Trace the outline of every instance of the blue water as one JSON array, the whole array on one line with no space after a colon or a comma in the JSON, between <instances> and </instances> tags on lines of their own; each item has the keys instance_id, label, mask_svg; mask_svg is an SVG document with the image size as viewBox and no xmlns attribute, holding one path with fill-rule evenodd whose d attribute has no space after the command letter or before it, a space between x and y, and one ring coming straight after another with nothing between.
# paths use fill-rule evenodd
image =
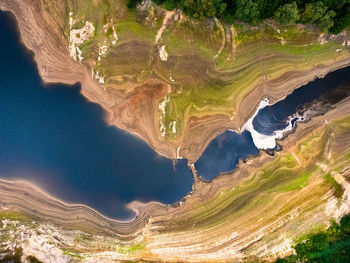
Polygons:
<instances>
[{"instance_id":1,"label":"blue water","mask_svg":"<svg viewBox=\"0 0 350 263\"><path fill-rule=\"evenodd\" d=\"M13 16L9 13L0 12L0 50L1 54L0 65L0 174L4 177L25 179L35 183L50 193L66 201L84 203L111 217L126 218L133 216L123 208L125 204L134 200L148 201L155 200L167 203L178 201L191 190L193 178L185 160L180 160L174 173L171 160L159 156L144 142L116 128L107 126L103 120L105 113L99 105L87 101L80 93L80 85L69 86L59 85L44 86L38 74L32 55L19 42L16 26Z\"/></svg>"},{"instance_id":2,"label":"blue water","mask_svg":"<svg viewBox=\"0 0 350 263\"><path fill-rule=\"evenodd\" d=\"M312 104L321 100L324 104L327 103L334 104L343 98L349 96L350 78L350 67L349 67L329 73L323 78L318 78L311 82L297 89L283 100L264 108L259 111L258 115L254 118L253 123L254 129L260 133L268 135L272 135L275 130L283 130L288 125L287 118L297 112L305 110L305 105ZM292 121L294 126L296 120Z\"/></svg>"},{"instance_id":3,"label":"blue water","mask_svg":"<svg viewBox=\"0 0 350 263\"><path fill-rule=\"evenodd\" d=\"M154 200L169 203L178 201L191 190L193 179L185 160L179 160L174 172L171 160L159 156L144 142L114 127L107 126L103 120L105 113L99 105L87 101L80 93L80 85L69 86L55 85L43 86L32 56L19 42L14 19L9 13L0 12L0 50L1 54L0 67L0 176L8 178L21 178L33 182L52 194L66 201L84 203L111 217L127 218L133 215L123 207L127 203L135 200L146 201ZM308 103L319 100L332 104L350 95L350 67L329 74L323 79L312 82L294 92L284 100L261 110L253 122L255 130L268 135L286 126L288 117L300 110ZM230 131L226 131L211 142L195 165L200 176L207 180L211 180L219 174L234 170L239 159L244 159L251 155L257 155L258 151L248 130L240 134Z\"/></svg>"},{"instance_id":4,"label":"blue water","mask_svg":"<svg viewBox=\"0 0 350 263\"><path fill-rule=\"evenodd\" d=\"M262 109L258 113L253 122L254 129L262 134L272 135L274 131L282 130L288 126L288 118L298 112L302 112L308 109L313 109L316 115L321 114L330 109L330 106L349 96L350 96L350 66L330 73L324 78L315 80L307 84L296 90L282 101ZM241 135L231 131L227 131L217 136L208 146L195 165L198 175L207 181L211 180L221 173L229 172L235 169L239 160L258 154L258 150L255 146L249 131L244 131ZM291 120L294 126L297 121L297 117ZM318 101L318 107L314 107Z\"/></svg>"},{"instance_id":5,"label":"blue water","mask_svg":"<svg viewBox=\"0 0 350 263\"><path fill-rule=\"evenodd\" d=\"M198 176L202 176L203 179L208 180L212 179L221 173L226 172L232 171L236 166L240 158L241 159L246 159L249 155L258 155L258 150L255 146L249 131L245 131L241 134L231 131L227 131L213 139L210 143L199 159L195 164Z\"/></svg>"}]
</instances>

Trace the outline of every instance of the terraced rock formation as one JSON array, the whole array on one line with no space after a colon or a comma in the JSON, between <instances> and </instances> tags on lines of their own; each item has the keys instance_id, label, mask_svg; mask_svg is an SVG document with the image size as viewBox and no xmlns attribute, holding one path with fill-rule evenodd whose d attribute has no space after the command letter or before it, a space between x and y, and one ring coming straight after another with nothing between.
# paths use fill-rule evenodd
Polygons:
<instances>
[{"instance_id":1,"label":"terraced rock formation","mask_svg":"<svg viewBox=\"0 0 350 263\"><path fill-rule=\"evenodd\" d=\"M125 2L116 0L95 0L89 1L1 0L0 9L12 11L16 17L24 44L34 52L40 73L45 82L82 83L82 94L106 108L106 121L145 139L158 153L170 158L187 158L191 164L196 161L210 140L225 129L239 130L256 109L262 98L268 97L272 103L282 99L296 88L317 77L350 64L349 43L346 32L337 36L323 36L311 27L300 26L282 27L270 21L253 28L240 24L229 27L215 19L203 21L192 20L178 11L167 12L145 0L136 11L127 10ZM350 100L345 99L324 115L313 118L310 122L300 124L296 132L280 143L284 149L273 156L264 153L243 163L232 173L221 175L209 183L196 179L193 193L177 204L166 206L155 202L145 205L135 202L128 205L138 213L136 219L129 222L121 222L107 218L84 205L63 203L26 182L0 180L0 253L11 252L17 247L23 247L23 257L34 255L43 262L108 262L115 261L208 262L270 260L292 253L294 241L306 233L325 227L328 221L350 212L349 176L350 172Z\"/></svg>"},{"instance_id":2,"label":"terraced rock formation","mask_svg":"<svg viewBox=\"0 0 350 263\"><path fill-rule=\"evenodd\" d=\"M179 11L167 12L146 0L135 10L128 10L125 2L119 0L95 1L72 0L50 1L41 0L29 1L17 1L2 0L0 9L13 11L17 18L20 32L25 45L34 52L41 76L47 82L82 83L82 93L91 100L102 105L108 113L106 117L108 122L139 136L160 154L172 159L185 158L194 163L212 138L225 129L239 130L254 111L262 98L269 97L272 103L283 98L297 87L330 71L349 65L350 56L347 32L337 36L326 36L317 32L312 26L281 26L269 21L255 27L238 24L228 27L216 19L199 21L188 18Z\"/></svg>"},{"instance_id":3,"label":"terraced rock formation","mask_svg":"<svg viewBox=\"0 0 350 263\"><path fill-rule=\"evenodd\" d=\"M34 186L20 181L0 181L1 229L1 242L2 250L13 250L15 246L23 246L25 256L32 254L45 262L55 260L62 262L111 262L111 260L141 260L173 262L185 261L194 262L216 262L246 260L270 260L292 253L295 240L307 233L325 228L328 221L333 218L337 220L350 211L349 179L350 175L350 100L346 99L326 114L312 119L282 142L283 151L271 156L264 153L241 164L235 172L219 176L210 183L199 181L195 182L195 191L177 206L165 206L153 203L141 212L135 221L129 222L119 222L104 217L86 206L65 204L49 196Z\"/></svg>"}]
</instances>

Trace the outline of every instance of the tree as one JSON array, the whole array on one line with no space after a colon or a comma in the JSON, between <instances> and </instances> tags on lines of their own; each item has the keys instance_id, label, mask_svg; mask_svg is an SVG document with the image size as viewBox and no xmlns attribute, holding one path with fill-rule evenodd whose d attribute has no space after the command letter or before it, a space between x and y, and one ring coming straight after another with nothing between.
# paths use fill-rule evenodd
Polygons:
<instances>
[{"instance_id":1,"label":"tree","mask_svg":"<svg viewBox=\"0 0 350 263\"><path fill-rule=\"evenodd\" d=\"M275 0L255 0L255 1L258 5L259 12L260 14L260 18L262 18L263 19L272 17L279 6L283 3L289 2L291 1Z\"/></svg>"},{"instance_id":2,"label":"tree","mask_svg":"<svg viewBox=\"0 0 350 263\"><path fill-rule=\"evenodd\" d=\"M349 0L322 0L326 6L328 6L330 9L335 10L336 10L342 7L344 4L349 3Z\"/></svg>"},{"instance_id":3,"label":"tree","mask_svg":"<svg viewBox=\"0 0 350 263\"><path fill-rule=\"evenodd\" d=\"M297 254L297 256L300 260L305 261L305 259L309 258L312 253L314 253L326 250L329 246L329 241L328 236L325 232L322 232L315 234L308 237L305 242L298 243L295 247L295 250Z\"/></svg>"},{"instance_id":4,"label":"tree","mask_svg":"<svg viewBox=\"0 0 350 263\"><path fill-rule=\"evenodd\" d=\"M136 5L142 0L128 0L127 7L131 9L136 8Z\"/></svg>"},{"instance_id":5,"label":"tree","mask_svg":"<svg viewBox=\"0 0 350 263\"><path fill-rule=\"evenodd\" d=\"M334 25L330 30L332 33L337 34L338 34L344 30L345 28L350 26L350 14L348 14L344 16L343 17L334 19Z\"/></svg>"},{"instance_id":6,"label":"tree","mask_svg":"<svg viewBox=\"0 0 350 263\"><path fill-rule=\"evenodd\" d=\"M317 23L317 24L321 30L321 31L326 32L332 27L333 27L334 23L333 18L334 18L336 14L333 10L329 10Z\"/></svg>"},{"instance_id":7,"label":"tree","mask_svg":"<svg viewBox=\"0 0 350 263\"><path fill-rule=\"evenodd\" d=\"M291 24L296 22L300 17L296 2L291 2L293 3L283 5L278 8L274 14L275 19L281 23L284 24Z\"/></svg>"},{"instance_id":8,"label":"tree","mask_svg":"<svg viewBox=\"0 0 350 263\"><path fill-rule=\"evenodd\" d=\"M181 5L186 13L196 18L203 19L216 16L220 16L224 11L226 7L226 3L225 3L221 0L181 0Z\"/></svg>"},{"instance_id":9,"label":"tree","mask_svg":"<svg viewBox=\"0 0 350 263\"><path fill-rule=\"evenodd\" d=\"M164 5L165 9L168 9L166 10L170 11L176 8L176 0L166 0Z\"/></svg>"},{"instance_id":10,"label":"tree","mask_svg":"<svg viewBox=\"0 0 350 263\"><path fill-rule=\"evenodd\" d=\"M155 4L160 5L164 3L164 0L152 0ZM140 0L140 1L141 1L142 0Z\"/></svg>"},{"instance_id":11,"label":"tree","mask_svg":"<svg viewBox=\"0 0 350 263\"><path fill-rule=\"evenodd\" d=\"M328 229L317 233L307 235L304 239L299 241L295 246L295 254L282 259L277 259L276 263L286 263L309 262L316 263L320 262L329 263L346 263L350 262L350 214L341 218L340 225L333 221L332 222Z\"/></svg>"},{"instance_id":12,"label":"tree","mask_svg":"<svg viewBox=\"0 0 350 263\"><path fill-rule=\"evenodd\" d=\"M325 14L327 10L327 6L324 5L323 2L319 1L315 3L309 3L305 4L304 10L301 15L301 17L300 19L302 23L314 23L322 18L324 14Z\"/></svg>"},{"instance_id":13,"label":"tree","mask_svg":"<svg viewBox=\"0 0 350 263\"><path fill-rule=\"evenodd\" d=\"M346 234L350 234L350 215L346 216L345 216L341 219L340 224L342 229Z\"/></svg>"},{"instance_id":14,"label":"tree","mask_svg":"<svg viewBox=\"0 0 350 263\"><path fill-rule=\"evenodd\" d=\"M259 16L259 12L257 3L253 2L251 1L253 0L238 0L236 1L237 9L235 15L235 17L239 20L243 22L251 23L255 22L258 18Z\"/></svg>"},{"instance_id":15,"label":"tree","mask_svg":"<svg viewBox=\"0 0 350 263\"><path fill-rule=\"evenodd\" d=\"M224 21L228 24L233 24L234 23L234 19L233 15L229 14L231 13L226 13L224 17Z\"/></svg>"}]
</instances>

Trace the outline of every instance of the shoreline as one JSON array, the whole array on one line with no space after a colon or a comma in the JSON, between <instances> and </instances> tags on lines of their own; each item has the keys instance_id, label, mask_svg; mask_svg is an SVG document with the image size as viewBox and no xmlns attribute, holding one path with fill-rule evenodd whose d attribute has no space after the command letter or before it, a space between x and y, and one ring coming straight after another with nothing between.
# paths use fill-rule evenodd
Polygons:
<instances>
[{"instance_id":1,"label":"shoreline","mask_svg":"<svg viewBox=\"0 0 350 263\"><path fill-rule=\"evenodd\" d=\"M177 213L181 210L186 209L187 199L202 200L199 202L205 202L205 199L209 199L221 190L229 187L233 187L243 180L246 180L250 170L257 168L273 160L279 156L281 152L277 152L272 156L265 151L260 149L257 155L247 157L245 161L241 159L233 171L222 173L209 181L202 180L199 178L194 182L192 191L185 196L179 201L168 205L152 201L147 203L143 203L136 200L127 204L126 207L137 214L133 219L125 220L114 219L106 216L89 206L84 204L66 202L49 194L38 186L28 181L21 179L8 179L0 178L0 208L4 209L4 207L22 211L40 219L45 219L64 226L80 225L79 215L76 219L77 222L71 221L67 224L67 217L74 218L77 214L90 218L81 220L98 228L103 228L103 232L109 232L116 234L121 238L128 238L132 236L137 236L138 234L148 222L150 217L165 216L172 216L173 213ZM283 149L294 146L296 138L302 138L305 134L322 126L327 119L335 119L345 114L350 114L350 96L336 104L336 107L332 109L325 114L313 117L308 122L301 122L297 125L301 126L279 142ZM44 204L42 214L36 208L40 209L41 204ZM19 204L21 200L25 204ZM54 212L55 208L59 210ZM108 231L105 228L107 224ZM24 206L28 203L28 207Z\"/></svg>"},{"instance_id":2,"label":"shoreline","mask_svg":"<svg viewBox=\"0 0 350 263\"><path fill-rule=\"evenodd\" d=\"M165 141L160 138L156 121L157 99L168 93L169 85L159 80L149 79L143 85L134 87L132 91L123 98L119 98L112 94L105 91L97 82L92 79L89 64L75 62L69 56L67 45L59 35L57 27L49 27L54 24L42 9L40 1L36 1L33 5L26 0L20 1L6 0L0 4L0 9L11 12L16 18L21 43L34 54L34 60L37 65L39 74L45 86L55 83L71 85L80 83L81 87L80 92L88 101L99 104L105 110L105 120L108 125L115 126L143 140L156 152L160 155L170 159L175 159L180 155L191 163L196 162L210 142L219 134L229 129L239 132L247 121L254 113L256 108L262 99L268 97L272 104L282 100L297 88L338 69L350 66L350 57L335 62L329 65L317 64L312 69L305 71L290 71L275 79L264 81L257 84L255 88L241 100L237 116L232 122L228 115L209 115L202 118L191 117L188 122L181 143L177 144ZM145 103L136 109L132 109L132 101L141 97L145 97ZM131 116L136 115L140 110L142 118L135 120ZM36 9L34 5L40 5ZM179 146L181 149L178 153Z\"/></svg>"},{"instance_id":3,"label":"shoreline","mask_svg":"<svg viewBox=\"0 0 350 263\"><path fill-rule=\"evenodd\" d=\"M296 72L297 75L305 75L303 78L294 80L292 75L288 82L283 83L283 86L288 86L287 93L280 92L284 94L280 96L274 96L265 91L266 87L271 87L266 83L259 85L242 100L241 104L245 104L250 105L249 101L254 100L256 106L244 108L240 107L240 110L237 114L238 118L234 122L230 121L228 116L225 116L224 119L220 119L216 124L218 128L213 130L211 134L202 141L205 142L201 145L196 145L197 147L196 154L193 155L189 153L192 158L188 159L191 162L196 162L209 144L214 139L219 135L227 130L231 130L237 133L241 133L247 122L256 111L260 103L264 98L268 98L271 105L283 100L295 90L313 81L317 78L322 78L332 72L343 68L350 67L350 57L328 66L320 65L306 72ZM274 83L274 88L278 89L279 85ZM214 118L214 116L209 116L209 118ZM181 149L186 148L182 146Z\"/></svg>"},{"instance_id":4,"label":"shoreline","mask_svg":"<svg viewBox=\"0 0 350 263\"><path fill-rule=\"evenodd\" d=\"M59 225L71 229L88 229L95 232L116 237L121 240L132 240L137 238L150 228L164 227L161 222L171 222L171 218L191 210L196 204L207 201L224 189L233 188L243 181L249 179L250 171L273 160L278 157L280 153L271 156L260 149L258 155L248 157L244 164L241 159L234 171L218 175L209 182L205 182L201 180L194 180L193 191L183 197L180 201L167 205L156 202L142 203L135 200L126 206L137 214L132 220L118 220L107 217L87 205L65 202L51 195L35 185L24 180L12 180L0 179L0 205L0 210L5 207L23 212L39 220ZM313 80L317 77L322 77L334 70L350 65L350 57L328 66L319 65L309 71L293 73L300 77L294 80L292 73L285 82L281 81L288 92L286 95L284 89L279 90L279 82L273 84L270 92L279 91L275 97L270 97L265 89L270 87L268 83L261 84L245 97L240 103L249 105L251 101L255 101L259 96L268 97L272 103L282 100L297 88ZM190 156L195 160L196 155L200 155L213 138L219 133L229 129L240 130L252 115L249 110L254 114L256 107L247 108L239 108L247 114L238 113L239 118L233 122L229 121L227 116L209 116L210 121L209 126L207 118L200 119L189 123L197 131L203 129L207 124L206 135L195 144L187 139L188 147L180 147L189 153L185 155L181 152L180 156ZM67 84L71 85L80 82L82 95L88 100L98 104L106 111L105 120L109 125L114 125L120 128L118 121L113 118L113 111L114 103L93 80L89 77L87 65L74 63L68 56L69 68L78 70L70 73ZM298 139L312 130L323 125L326 118L340 116L346 112L350 113L350 98L340 102L335 109L331 110L324 115L315 117L307 122L298 124L298 128L286 138L280 141L283 148L292 147ZM50 78L51 74L63 74L62 72L51 73L33 50L34 60L37 65L39 74L44 84L49 85L53 83L62 83L59 78ZM147 139L136 132L137 128L129 130L126 126L123 129L143 140L159 154L172 159L168 155L158 152L165 149L167 143L163 143L158 150ZM136 88L129 97L142 95L143 89ZM165 91L161 82L154 80L154 82L159 84L159 90L156 90L156 95ZM107 102L102 100L101 104L97 101L105 97L109 98ZM111 102L111 107L106 109L104 103ZM21 32L20 38L24 46L29 47L23 40ZM193 134L188 130L187 138L191 138ZM99 88L98 97L94 92ZM257 99L257 105L262 101ZM240 121L244 123L240 126L238 125ZM0 9L4 8L0 3ZM154 102L151 97L150 101Z\"/></svg>"},{"instance_id":5,"label":"shoreline","mask_svg":"<svg viewBox=\"0 0 350 263\"><path fill-rule=\"evenodd\" d=\"M209 229L191 226L193 221L192 212L206 204L213 206L217 197L227 190L235 189L238 185L251 180L258 168L267 165L281 156L286 152L293 153L296 147L296 142L309 136L317 129L325 126L326 120L333 121L344 115L350 116L350 97L336 104L335 108L323 115L312 118L309 122L300 123L300 128L281 142L285 152L277 152L273 157L262 151L257 156L248 158L244 164L241 160L236 170L215 178L209 183L198 180L193 192L176 205L170 205L166 207L155 204L150 207L145 207L144 213L135 221L127 222L119 222L106 217L87 206L65 203L50 196L36 186L22 180L9 182L0 178L0 210L6 216L6 209L10 212L19 211L29 216L29 222L35 221L44 227L54 226L64 237L71 238L78 230L105 238L112 238L116 243L132 247L145 242L145 249L135 253L121 254L117 250L109 248L104 251L94 250L87 246L79 248L82 255L89 253L94 259L90 262L101 262L100 257L105 258L105 262L110 262L112 258L118 260L127 259L172 262L184 261L199 262L230 260L238 260L238 257L246 258L248 256L262 258L265 252L254 249L267 245L277 246L284 242L280 238L270 240L274 235L287 227L292 227L303 219L306 220L302 226L298 225L298 234L309 230L314 224L321 223L331 218L324 210L323 204L332 199L331 192L323 198L310 199L306 202L279 216L271 218L267 217L264 221L249 225L249 229L233 230L243 222L241 218L234 217L231 223L218 221L216 225ZM320 177L316 182L308 184L302 192L309 193L309 188L314 189L322 188L322 181ZM222 208L217 208L218 211L203 215L215 220ZM261 240L256 238L261 232L265 237ZM310 214L321 215L315 220ZM65 248L64 240L57 243ZM299 191L291 195L297 198ZM289 217L296 214L296 220ZM134 202L135 208L141 203ZM285 253L278 250L273 253ZM240 232L238 236L232 231ZM225 254L229 250L234 252ZM272 210L271 204L267 206ZM248 212L248 217L253 215ZM310 209L310 205L316 206Z\"/></svg>"},{"instance_id":6,"label":"shoreline","mask_svg":"<svg viewBox=\"0 0 350 263\"><path fill-rule=\"evenodd\" d=\"M0 205L3 210L11 209L18 210L40 219L44 218L50 222L56 223L60 225L70 227L74 225L79 228L81 223L91 224L92 228L115 235L122 239L138 235L140 231L148 221L148 217L152 214L158 214L165 211L166 205L159 202L152 201L147 203L143 203L136 201L127 204L127 208L137 213L133 219L121 220L108 217L99 212L95 209L82 203L75 203L67 202L53 196L33 183L22 179L8 179L0 178ZM70 217L69 224L65 221ZM38 211L36 208L40 209L41 204L42 211ZM25 204L19 204L19 200ZM28 202L28 207L24 206ZM80 219L79 216L86 217Z\"/></svg>"}]
</instances>

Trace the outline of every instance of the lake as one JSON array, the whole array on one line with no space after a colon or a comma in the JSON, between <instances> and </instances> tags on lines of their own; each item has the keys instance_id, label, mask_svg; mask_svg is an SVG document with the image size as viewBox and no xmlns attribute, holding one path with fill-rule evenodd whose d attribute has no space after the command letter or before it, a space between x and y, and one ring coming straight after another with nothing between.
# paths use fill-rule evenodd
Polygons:
<instances>
[{"instance_id":1,"label":"lake","mask_svg":"<svg viewBox=\"0 0 350 263\"><path fill-rule=\"evenodd\" d=\"M135 200L144 201L158 201L168 204L178 201L192 190L193 178L186 160L179 160L174 171L172 161L158 155L142 140L104 122L105 113L99 105L87 101L80 93L80 83L73 86L61 85L43 85L31 52L27 51L20 43L15 18L9 13L0 11L0 48L2 55L0 62L0 175L5 178L16 179L24 179L34 183L49 193L65 201L87 204L107 216L120 219L129 219L134 215L125 209L125 204ZM328 74L325 78L316 80L298 89L281 102L271 105L265 100L250 122L251 126L239 134L229 130L214 138L195 165L199 176L206 180L211 180L220 173L232 171L240 160L258 154L260 146L257 142L257 135L264 146L264 139L274 142L278 136L276 132L285 130L290 127L294 128L296 123L329 110L333 104L349 95L350 79L350 67Z\"/></svg>"},{"instance_id":2,"label":"lake","mask_svg":"<svg viewBox=\"0 0 350 263\"><path fill-rule=\"evenodd\" d=\"M96 209L105 215L116 218L129 218L133 215L124 209L125 204L135 200L171 203L179 200L192 190L193 177L186 160L179 160L175 172L171 160L159 156L143 141L119 129L107 125L104 121L104 110L98 105L87 101L80 93L80 85L69 86L61 85L44 86L38 74L36 65L33 61L33 55L20 44L14 18L11 13L0 12L0 48L1 52L0 69L0 173L2 177L25 179L36 184L49 193L65 201L83 203Z\"/></svg>"}]
</instances>

